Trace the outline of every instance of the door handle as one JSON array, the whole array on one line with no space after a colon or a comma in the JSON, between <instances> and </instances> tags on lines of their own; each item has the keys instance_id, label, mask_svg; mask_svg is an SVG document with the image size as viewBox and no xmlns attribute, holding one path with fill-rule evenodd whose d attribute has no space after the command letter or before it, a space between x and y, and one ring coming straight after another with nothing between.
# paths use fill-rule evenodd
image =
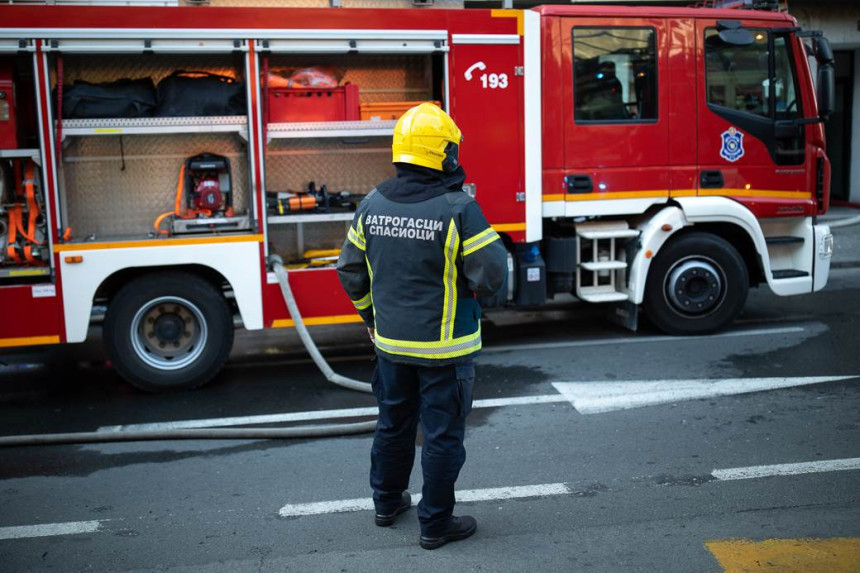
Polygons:
<instances>
[{"instance_id":1,"label":"door handle","mask_svg":"<svg viewBox=\"0 0 860 573\"><path fill-rule=\"evenodd\" d=\"M700 179L700 184L701 188L723 188L724 184L723 173L719 170L705 170L701 172Z\"/></svg>"},{"instance_id":2,"label":"door handle","mask_svg":"<svg viewBox=\"0 0 860 573\"><path fill-rule=\"evenodd\" d=\"M569 175L564 178L567 185L567 193L590 193L593 189L593 185L591 177L587 175Z\"/></svg>"}]
</instances>

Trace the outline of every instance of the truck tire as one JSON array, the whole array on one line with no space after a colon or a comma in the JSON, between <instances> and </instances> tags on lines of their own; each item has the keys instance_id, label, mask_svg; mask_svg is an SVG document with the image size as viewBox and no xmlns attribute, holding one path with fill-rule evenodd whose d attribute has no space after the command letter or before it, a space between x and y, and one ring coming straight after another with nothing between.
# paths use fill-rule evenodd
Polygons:
<instances>
[{"instance_id":1,"label":"truck tire","mask_svg":"<svg viewBox=\"0 0 860 573\"><path fill-rule=\"evenodd\" d=\"M126 284L110 301L104 321L104 340L109 358L119 374L137 388L150 392L160 392L189 389L201 386L212 379L223 367L232 348L234 332L232 312L221 293L208 282L192 274L181 272L165 272L145 276Z\"/></svg>"},{"instance_id":2,"label":"truck tire","mask_svg":"<svg viewBox=\"0 0 860 573\"><path fill-rule=\"evenodd\" d=\"M719 330L731 323L741 312L745 304L749 288L749 275L744 259L732 245L721 237L708 233L694 232L676 237L659 252L651 266L647 279L644 300L644 309L647 316L656 327L665 333L678 335L707 333Z\"/></svg>"}]
</instances>

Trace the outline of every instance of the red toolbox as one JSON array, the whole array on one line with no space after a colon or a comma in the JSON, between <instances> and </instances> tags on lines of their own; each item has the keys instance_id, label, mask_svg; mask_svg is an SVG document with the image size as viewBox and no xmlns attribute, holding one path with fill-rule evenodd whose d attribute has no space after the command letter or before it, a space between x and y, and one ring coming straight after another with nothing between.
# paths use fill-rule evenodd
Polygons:
<instances>
[{"instance_id":1,"label":"red toolbox","mask_svg":"<svg viewBox=\"0 0 860 573\"><path fill-rule=\"evenodd\" d=\"M360 117L360 110L358 86L353 84L347 84L334 88L269 88L268 93L268 109L269 123L295 122L338 121L358 121Z\"/></svg>"}]
</instances>

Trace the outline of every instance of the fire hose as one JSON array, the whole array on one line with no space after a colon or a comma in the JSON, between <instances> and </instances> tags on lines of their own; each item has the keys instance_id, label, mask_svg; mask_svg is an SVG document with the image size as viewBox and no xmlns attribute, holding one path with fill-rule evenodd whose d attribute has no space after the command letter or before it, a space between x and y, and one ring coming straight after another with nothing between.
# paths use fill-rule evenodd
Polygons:
<instances>
[{"instance_id":1,"label":"fire hose","mask_svg":"<svg viewBox=\"0 0 860 573\"><path fill-rule=\"evenodd\" d=\"M27 435L0 437L0 447L97 443L139 441L245 439L292 439L343 436L375 431L376 420L353 423L300 426L287 428L220 428L95 432ZM307 330L292 292L286 272L279 257L273 255L272 264L289 311L301 340L317 366L329 382L349 389L368 393L372 392L371 384L339 375L326 362Z\"/></svg>"}]
</instances>

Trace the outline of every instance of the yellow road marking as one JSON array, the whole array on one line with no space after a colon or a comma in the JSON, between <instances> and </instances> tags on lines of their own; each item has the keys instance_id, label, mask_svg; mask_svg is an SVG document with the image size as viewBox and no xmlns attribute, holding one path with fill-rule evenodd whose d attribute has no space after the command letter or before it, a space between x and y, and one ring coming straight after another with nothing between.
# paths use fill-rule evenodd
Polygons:
<instances>
[{"instance_id":1,"label":"yellow road marking","mask_svg":"<svg viewBox=\"0 0 860 573\"><path fill-rule=\"evenodd\" d=\"M772 539L756 542L746 539L736 539L705 542L705 545L716 558L725 573L756 573L761 572L798 573L857 573L860 569L860 538L796 538L794 539Z\"/></svg>"}]
</instances>

